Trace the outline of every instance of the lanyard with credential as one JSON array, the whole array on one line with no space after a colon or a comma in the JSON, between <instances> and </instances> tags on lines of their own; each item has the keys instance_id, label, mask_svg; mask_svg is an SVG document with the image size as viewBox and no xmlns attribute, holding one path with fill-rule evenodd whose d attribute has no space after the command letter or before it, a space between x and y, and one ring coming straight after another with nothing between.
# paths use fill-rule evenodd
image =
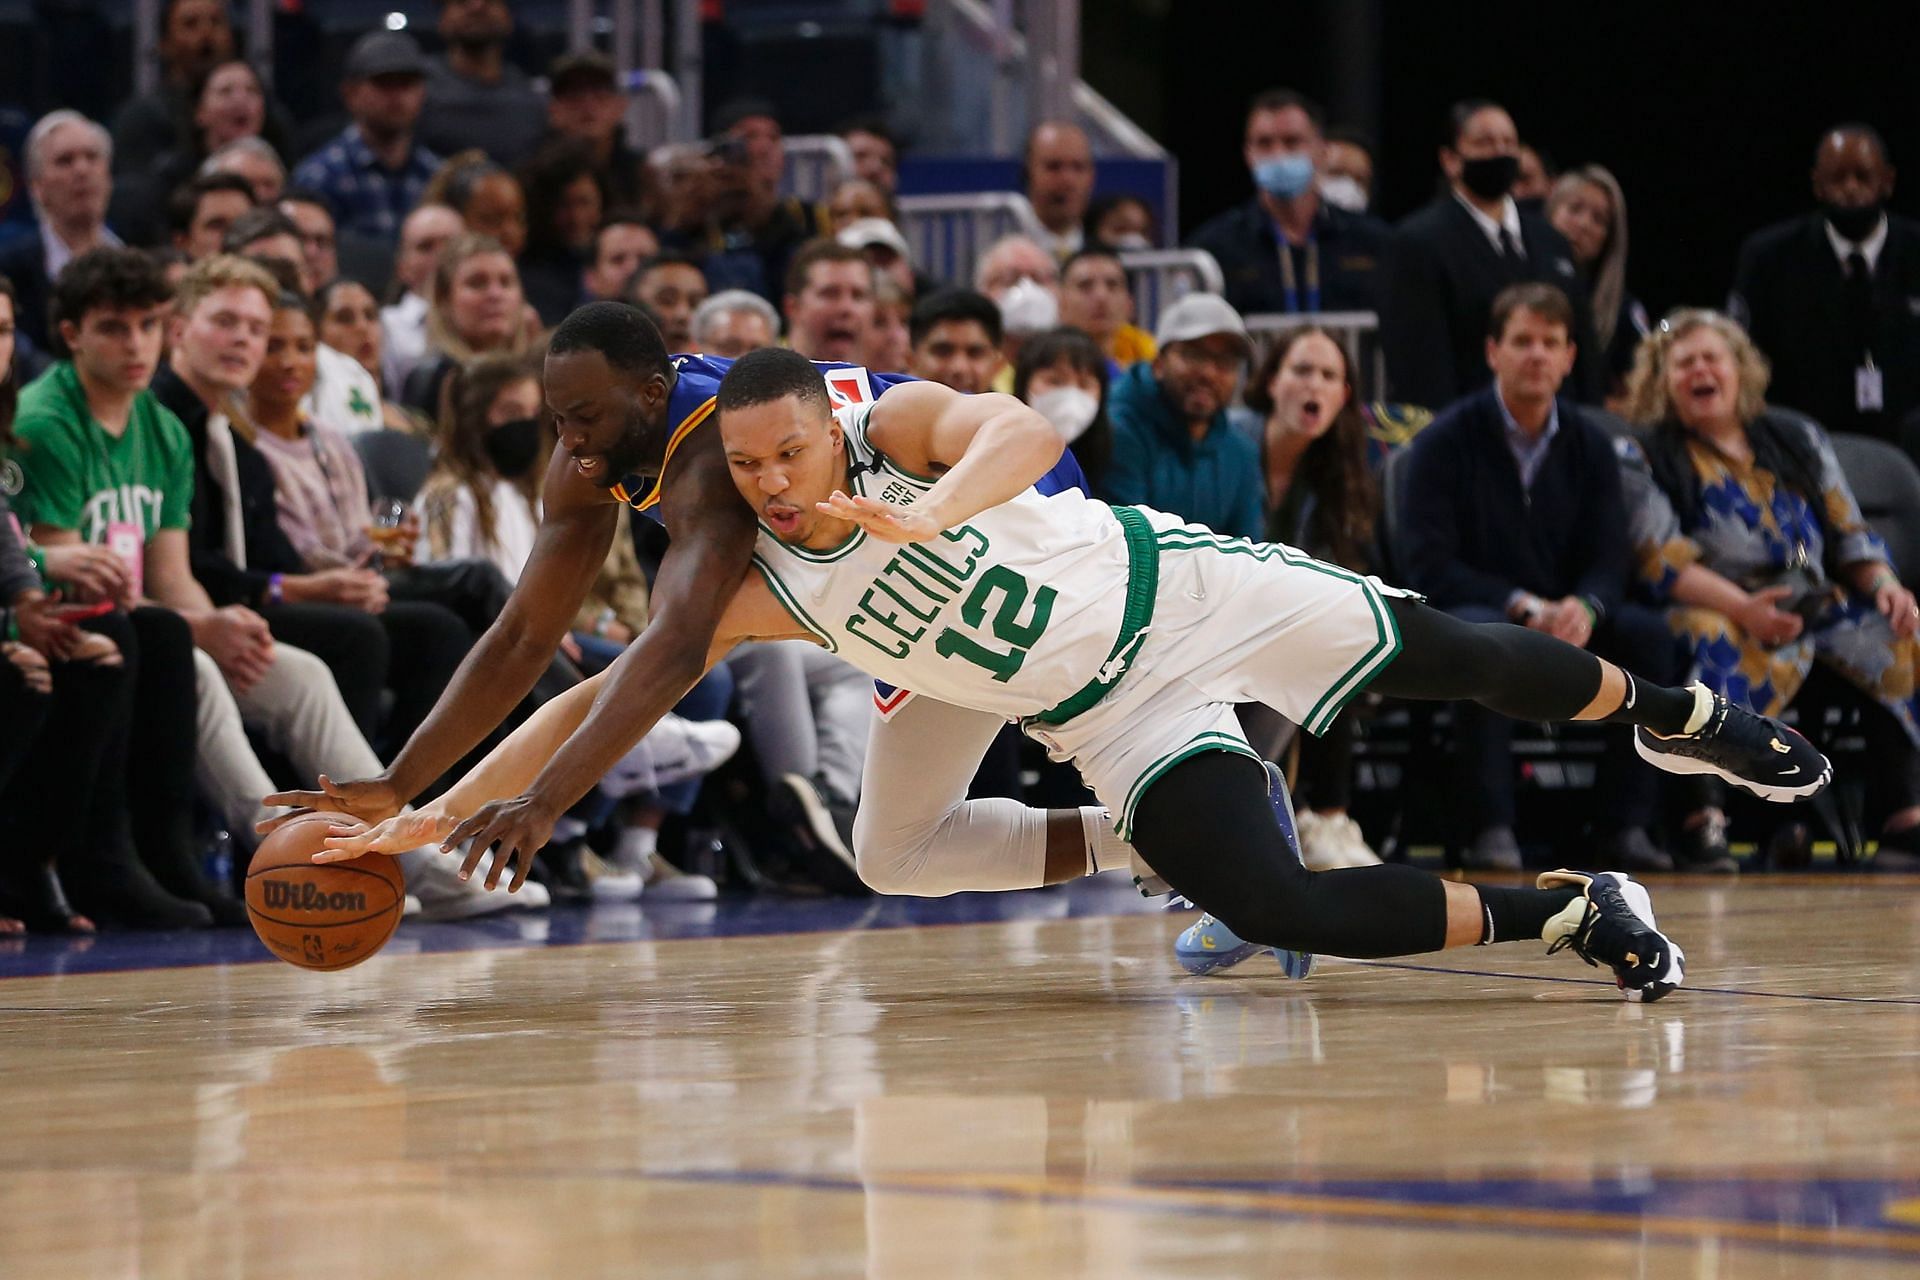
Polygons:
<instances>
[{"instance_id":1,"label":"lanyard with credential","mask_svg":"<svg viewBox=\"0 0 1920 1280\"><path fill-rule=\"evenodd\" d=\"M1283 307L1286 312L1293 313L1301 311L1299 286L1291 248L1285 235L1276 226L1276 233L1283 294ZM1321 292L1317 236L1310 232L1305 243L1306 265L1305 311L1315 313L1321 311Z\"/></svg>"}]
</instances>

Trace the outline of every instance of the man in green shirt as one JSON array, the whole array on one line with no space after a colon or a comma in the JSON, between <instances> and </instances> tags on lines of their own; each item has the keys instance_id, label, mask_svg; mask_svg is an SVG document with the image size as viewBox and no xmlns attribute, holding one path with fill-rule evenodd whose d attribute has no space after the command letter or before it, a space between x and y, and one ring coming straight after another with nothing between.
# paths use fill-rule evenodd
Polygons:
<instances>
[{"instance_id":1,"label":"man in green shirt","mask_svg":"<svg viewBox=\"0 0 1920 1280\"><path fill-rule=\"evenodd\" d=\"M243 605L216 608L191 571L187 533L194 475L192 446L184 426L147 389L159 362L172 294L157 264L138 250L100 249L74 259L53 287L53 332L68 356L21 392L15 433L26 446L15 453L24 481L15 509L43 547L99 542L123 554L132 580L129 596L167 606L187 619L197 647L200 736L196 778L235 833L247 832L267 814L259 800L275 788L248 743L242 720L256 724L303 774L368 776L382 767L351 717L324 662L302 650L275 643L263 618ZM489 899L424 853L406 868L429 911L467 916L514 903ZM234 385L249 384L265 353L265 325L235 315Z\"/></svg>"}]
</instances>

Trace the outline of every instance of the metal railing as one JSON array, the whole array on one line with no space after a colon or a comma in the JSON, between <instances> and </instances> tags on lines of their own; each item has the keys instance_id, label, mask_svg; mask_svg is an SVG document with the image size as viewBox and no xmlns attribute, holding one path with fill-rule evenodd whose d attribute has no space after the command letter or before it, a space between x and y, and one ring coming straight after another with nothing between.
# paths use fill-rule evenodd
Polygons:
<instances>
[{"instance_id":1,"label":"metal railing","mask_svg":"<svg viewBox=\"0 0 1920 1280\"><path fill-rule=\"evenodd\" d=\"M822 203L838 184L854 175L854 158L849 145L836 134L787 136L784 140L785 164L781 187L783 193L795 196L807 203Z\"/></svg>"},{"instance_id":2,"label":"metal railing","mask_svg":"<svg viewBox=\"0 0 1920 1280\"><path fill-rule=\"evenodd\" d=\"M912 251L912 259L920 269L953 284L971 287L977 260L994 241L1011 234L1042 235L1045 231L1026 197L1010 192L903 196L898 201L900 220Z\"/></svg>"},{"instance_id":3,"label":"metal railing","mask_svg":"<svg viewBox=\"0 0 1920 1280\"><path fill-rule=\"evenodd\" d=\"M1306 313L1269 313L1246 315L1244 319L1255 348L1253 364L1256 368L1280 336L1295 329L1311 326L1325 329L1338 340L1346 352L1350 368L1369 372L1369 379L1355 391L1361 399L1378 399L1387 385L1384 351L1378 339L1379 322L1377 313L1369 311Z\"/></svg>"},{"instance_id":4,"label":"metal railing","mask_svg":"<svg viewBox=\"0 0 1920 1280\"><path fill-rule=\"evenodd\" d=\"M1135 324L1152 332L1162 310L1188 292L1223 293L1223 274L1211 253L1197 249L1129 250L1118 255L1127 272L1135 310Z\"/></svg>"}]
</instances>

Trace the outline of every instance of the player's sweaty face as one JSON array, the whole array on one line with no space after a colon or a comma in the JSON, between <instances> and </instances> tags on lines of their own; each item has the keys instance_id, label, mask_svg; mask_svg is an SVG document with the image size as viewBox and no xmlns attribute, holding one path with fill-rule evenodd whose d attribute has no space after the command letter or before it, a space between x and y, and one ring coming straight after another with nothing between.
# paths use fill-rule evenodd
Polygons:
<instances>
[{"instance_id":1,"label":"player's sweaty face","mask_svg":"<svg viewBox=\"0 0 1920 1280\"><path fill-rule=\"evenodd\" d=\"M637 385L633 377L613 368L599 351L585 350L549 355L544 366L543 389L554 418L559 447L570 455L573 465L588 482L609 489L651 461L657 461L667 402L665 380L655 377Z\"/></svg>"},{"instance_id":2,"label":"player's sweaty face","mask_svg":"<svg viewBox=\"0 0 1920 1280\"><path fill-rule=\"evenodd\" d=\"M820 513L815 505L846 484L845 457L841 432L824 404L790 395L777 400L725 411L720 416L721 438L735 486L763 522L782 542L832 546L845 537L846 524Z\"/></svg>"}]
</instances>

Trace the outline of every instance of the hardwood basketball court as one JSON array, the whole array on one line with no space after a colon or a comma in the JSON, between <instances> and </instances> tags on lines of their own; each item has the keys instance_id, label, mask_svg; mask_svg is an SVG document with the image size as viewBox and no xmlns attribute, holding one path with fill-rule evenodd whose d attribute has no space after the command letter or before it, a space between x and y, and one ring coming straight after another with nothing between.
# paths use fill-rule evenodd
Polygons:
<instances>
[{"instance_id":1,"label":"hardwood basketball court","mask_svg":"<svg viewBox=\"0 0 1920 1280\"><path fill-rule=\"evenodd\" d=\"M87 949L39 939L0 955L1 1275L12 1277L1004 1277L1875 1277L1920 1272L1920 887L1889 877L1655 883L1662 925L1689 950L1691 986L1653 1007L1624 1003L1601 973L1527 943L1391 964L1326 961L1306 983L1287 983L1264 957L1223 978L1181 976L1168 946L1189 915L1163 912L1106 883L988 898L605 908L403 929L385 954L348 973L310 974L270 961L247 934L103 938Z\"/></svg>"}]
</instances>

